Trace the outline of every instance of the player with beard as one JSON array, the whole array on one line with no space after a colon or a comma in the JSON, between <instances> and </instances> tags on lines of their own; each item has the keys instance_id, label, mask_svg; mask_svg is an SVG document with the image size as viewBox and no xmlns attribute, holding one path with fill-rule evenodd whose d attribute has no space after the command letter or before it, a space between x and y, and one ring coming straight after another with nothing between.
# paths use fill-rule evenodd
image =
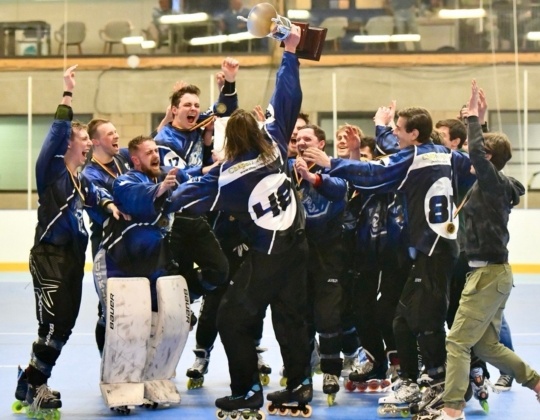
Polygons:
<instances>
[{"instance_id":1,"label":"player with beard","mask_svg":"<svg viewBox=\"0 0 540 420\"><path fill-rule=\"evenodd\" d=\"M171 189L188 178L185 172L174 167L166 174L162 172L157 145L151 137L139 136L130 141L128 148L134 168L128 172L116 178L113 184L113 194L115 202L121 210L131 216L131 221L112 221L104 227L104 239L95 258L94 273L99 280L98 291L103 306L106 279L112 277L125 277L136 276L150 279L152 302L152 310L156 311L157 307L155 281L162 276L177 274L177 268L171 257L167 238L172 222L172 213L164 206Z\"/></svg>"}]
</instances>

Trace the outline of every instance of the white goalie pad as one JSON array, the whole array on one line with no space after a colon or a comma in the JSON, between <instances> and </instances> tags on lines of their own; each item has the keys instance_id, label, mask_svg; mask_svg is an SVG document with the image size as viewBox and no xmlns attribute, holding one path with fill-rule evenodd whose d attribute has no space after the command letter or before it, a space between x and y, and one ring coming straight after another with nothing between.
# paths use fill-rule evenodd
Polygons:
<instances>
[{"instance_id":1,"label":"white goalie pad","mask_svg":"<svg viewBox=\"0 0 540 420\"><path fill-rule=\"evenodd\" d=\"M168 276L158 278L157 285L158 312L153 325L148 347L144 380L154 380L169 379L174 376L175 370L186 343L190 329L191 314L189 292L185 279L181 276Z\"/></svg>"},{"instance_id":2,"label":"white goalie pad","mask_svg":"<svg viewBox=\"0 0 540 420\"><path fill-rule=\"evenodd\" d=\"M108 278L106 289L106 334L101 366L101 390L106 403L111 407L125 405L141 405L144 401L144 385L141 383L147 355L147 350L151 327L151 308L150 285L148 278Z\"/></svg>"}]
</instances>

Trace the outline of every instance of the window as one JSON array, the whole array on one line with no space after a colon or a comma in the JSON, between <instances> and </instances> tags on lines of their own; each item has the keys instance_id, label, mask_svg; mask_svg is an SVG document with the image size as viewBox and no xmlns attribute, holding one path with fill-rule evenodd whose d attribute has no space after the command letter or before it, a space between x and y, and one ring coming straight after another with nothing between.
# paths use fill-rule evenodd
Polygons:
<instances>
[{"instance_id":1,"label":"window","mask_svg":"<svg viewBox=\"0 0 540 420\"><path fill-rule=\"evenodd\" d=\"M32 140L31 163L28 162L28 120L27 116L0 116L0 147L2 151L0 154L0 191L24 191L27 189L28 177L28 168L30 167L31 173L32 189L35 190L35 163L44 139L47 134L52 121L52 115L34 115L32 121ZM78 114L77 119L81 121L88 121L92 118L92 114Z\"/></svg>"},{"instance_id":2,"label":"window","mask_svg":"<svg viewBox=\"0 0 540 420\"><path fill-rule=\"evenodd\" d=\"M518 115L516 111L493 111L489 113L489 131L502 131L508 136L512 144L512 158L505 169L506 174L514 177L523 182L524 178L531 188L540 190L540 111L530 111L528 114L528 148L527 157L528 165L527 174L524 173L524 140L520 138L520 132L523 137L523 114ZM534 175L538 172L538 176Z\"/></svg>"}]
</instances>

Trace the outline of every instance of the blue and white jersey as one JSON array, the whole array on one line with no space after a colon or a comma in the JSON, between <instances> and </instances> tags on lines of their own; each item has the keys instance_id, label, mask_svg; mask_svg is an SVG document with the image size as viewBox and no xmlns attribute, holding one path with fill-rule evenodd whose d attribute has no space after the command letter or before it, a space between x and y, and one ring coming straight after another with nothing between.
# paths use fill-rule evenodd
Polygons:
<instances>
[{"instance_id":1,"label":"blue and white jersey","mask_svg":"<svg viewBox=\"0 0 540 420\"><path fill-rule=\"evenodd\" d=\"M202 135L204 130L202 128L191 131L176 128L168 124L157 133L155 139L158 146L164 146L170 150L160 150L160 154L161 164L165 166L174 166L186 170L193 168L199 168L212 164L211 157L211 153L205 160L204 145ZM212 109L200 114L198 121L206 119L217 107L218 103L225 105L226 109L225 113L220 113L220 116L230 116L232 112L238 108L238 100L236 92L228 94L225 93L225 87L220 93L218 100Z\"/></svg>"},{"instance_id":2,"label":"blue and white jersey","mask_svg":"<svg viewBox=\"0 0 540 420\"><path fill-rule=\"evenodd\" d=\"M172 210L198 214L211 210L224 210L237 219L242 230L247 235L249 248L268 254L276 254L286 251L295 245L298 233L304 229L304 216L302 206L297 203L291 181L286 171L287 151L287 143L292 133L301 104L302 96L299 78L299 59L293 54L285 52L277 74L276 87L268 109L270 117L265 122L262 129L267 140L273 147L273 158L271 163L265 164L255 149L231 161L227 161L196 181L183 184L175 191L170 199Z\"/></svg>"},{"instance_id":3,"label":"blue and white jersey","mask_svg":"<svg viewBox=\"0 0 540 420\"><path fill-rule=\"evenodd\" d=\"M167 171L156 179L151 179L145 174L136 170L132 170L115 179L113 186L113 197L118 208L123 212L131 216L131 221L110 219L104 226L104 234L101 247L106 250L108 275L137 276L153 277L152 275L157 269L166 265L166 237L172 225L173 217L165 208L170 191L156 198L160 184ZM177 177L178 182L184 182L188 179L183 171L179 171Z\"/></svg>"},{"instance_id":4,"label":"blue and white jersey","mask_svg":"<svg viewBox=\"0 0 540 420\"><path fill-rule=\"evenodd\" d=\"M82 176L97 187L106 190L112 196L113 183L116 177L130 170L130 159L128 150L124 147L117 156L113 157L113 161L102 166L94 159L91 159L85 166L82 171ZM94 212L88 212L92 222L91 230L97 229L94 223L96 223L101 226L105 220L110 217L110 213L105 212L105 210Z\"/></svg>"},{"instance_id":5,"label":"blue and white jersey","mask_svg":"<svg viewBox=\"0 0 540 420\"><path fill-rule=\"evenodd\" d=\"M65 164L64 157L71 134L71 127L72 111L70 107L59 104L54 121L44 141L36 163L36 181L39 200L38 219L34 244L42 242L57 245L72 244L85 251L88 240L88 235L83 220L83 209L97 208L102 200L111 199L106 191L97 188L77 173L71 175Z\"/></svg>"},{"instance_id":6,"label":"blue and white jersey","mask_svg":"<svg viewBox=\"0 0 540 420\"><path fill-rule=\"evenodd\" d=\"M381 193L379 194L359 194L351 200L350 210L356 209L357 214L356 245L358 264L360 269L370 269L381 268L390 263L395 265L399 254L406 255L408 251L407 228L407 222L402 193Z\"/></svg>"},{"instance_id":7,"label":"blue and white jersey","mask_svg":"<svg viewBox=\"0 0 540 420\"><path fill-rule=\"evenodd\" d=\"M289 159L289 173L293 174L293 182L297 191L305 211L306 219L306 236L312 240L318 242L322 242L333 239L340 236L344 213L347 201L347 185L346 181L340 178L326 176L323 180L322 184L317 188L312 184L304 180L297 179L295 174L294 167L296 159ZM309 172L321 175L329 172L329 169L314 166Z\"/></svg>"},{"instance_id":8,"label":"blue and white jersey","mask_svg":"<svg viewBox=\"0 0 540 420\"><path fill-rule=\"evenodd\" d=\"M455 208L453 186L454 169L461 174L470 173L470 162L464 155L453 153L446 147L429 143L416 146L411 146L401 150L397 153L377 161L364 162L341 159L332 159L330 175L347 179L364 192L376 193L396 191L401 191L405 194L411 246L426 254L431 255L440 237L452 241L456 240L459 222L454 215Z\"/></svg>"}]
</instances>

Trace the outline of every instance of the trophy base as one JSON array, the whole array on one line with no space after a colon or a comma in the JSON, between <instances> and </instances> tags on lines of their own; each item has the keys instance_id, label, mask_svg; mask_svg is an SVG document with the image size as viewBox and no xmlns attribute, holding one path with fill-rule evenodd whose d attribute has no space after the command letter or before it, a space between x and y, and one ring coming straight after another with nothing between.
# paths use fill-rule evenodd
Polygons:
<instances>
[{"instance_id":1,"label":"trophy base","mask_svg":"<svg viewBox=\"0 0 540 420\"><path fill-rule=\"evenodd\" d=\"M301 28L301 38L296 50L296 55L300 58L319 62L327 32L327 28L314 27L304 22L291 22ZM282 42L281 44L282 48L284 46Z\"/></svg>"}]
</instances>

